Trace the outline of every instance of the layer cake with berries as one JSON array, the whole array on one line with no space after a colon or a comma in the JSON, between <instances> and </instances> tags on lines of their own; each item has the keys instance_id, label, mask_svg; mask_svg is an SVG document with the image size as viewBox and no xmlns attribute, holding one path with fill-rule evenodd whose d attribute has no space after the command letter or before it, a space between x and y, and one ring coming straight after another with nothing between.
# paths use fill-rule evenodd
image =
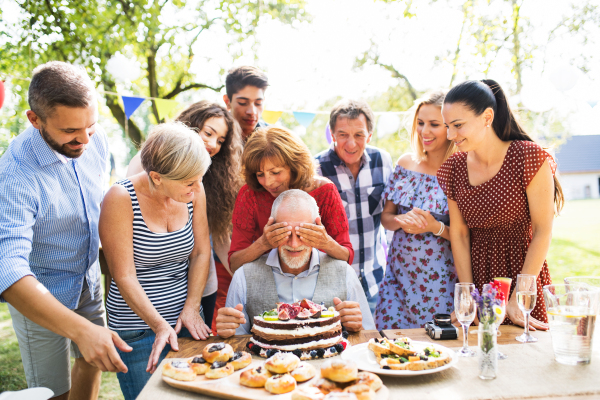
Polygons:
<instances>
[{"instance_id":1,"label":"layer cake with berries","mask_svg":"<svg viewBox=\"0 0 600 400\"><path fill-rule=\"evenodd\" d=\"M276 309L265 311L262 315L254 317L252 331L253 336L247 346L256 354L265 357L269 357L276 352L280 351L293 353L303 360L330 357L341 353L348 344L343 335L340 314L332 308L328 310L325 306L316 304L309 300L305 299L300 302L290 304L278 303Z\"/></svg>"}]
</instances>

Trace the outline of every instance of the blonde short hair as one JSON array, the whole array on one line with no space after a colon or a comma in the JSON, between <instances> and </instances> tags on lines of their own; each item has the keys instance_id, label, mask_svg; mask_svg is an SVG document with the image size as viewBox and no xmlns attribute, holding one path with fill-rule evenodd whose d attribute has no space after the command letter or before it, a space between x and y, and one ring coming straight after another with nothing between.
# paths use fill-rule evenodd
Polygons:
<instances>
[{"instance_id":1,"label":"blonde short hair","mask_svg":"<svg viewBox=\"0 0 600 400\"><path fill-rule=\"evenodd\" d=\"M424 97L416 100L413 109L415 110L413 120L410 136L411 149L413 153L412 157L415 162L419 163L427 159L427 155L424 149L422 141L417 131L417 123L419 110L424 105L433 105L441 109L445 97L445 93L441 91L437 91L426 94ZM457 148L453 141L450 141L447 151L444 158L444 161L457 150Z\"/></svg>"},{"instance_id":2,"label":"blonde short hair","mask_svg":"<svg viewBox=\"0 0 600 400\"><path fill-rule=\"evenodd\" d=\"M268 159L278 166L286 166L290 168L291 176L288 189L303 189L311 183L315 173L315 162L305 143L298 137L286 128L275 126L268 127L259 129L252 134L246 144L242 156L242 173L248 186L255 191L265 191L255 175L260 171L264 161Z\"/></svg>"},{"instance_id":3,"label":"blonde short hair","mask_svg":"<svg viewBox=\"0 0 600 400\"><path fill-rule=\"evenodd\" d=\"M141 162L144 170L149 174L153 171L167 179L175 181L184 181L205 174L211 162L209 155L200 136L184 124L179 122L159 124L153 128L141 151ZM149 177L149 184L154 189L154 181Z\"/></svg>"}]
</instances>

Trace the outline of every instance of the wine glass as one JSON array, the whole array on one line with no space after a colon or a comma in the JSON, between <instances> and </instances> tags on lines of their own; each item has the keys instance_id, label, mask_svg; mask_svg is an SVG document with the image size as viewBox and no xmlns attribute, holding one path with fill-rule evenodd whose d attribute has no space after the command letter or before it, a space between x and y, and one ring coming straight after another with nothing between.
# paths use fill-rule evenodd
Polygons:
<instances>
[{"instance_id":1,"label":"wine glass","mask_svg":"<svg viewBox=\"0 0 600 400\"><path fill-rule=\"evenodd\" d=\"M461 325L463 329L463 347L457 352L458 356L467 357L473 357L477 354L468 348L468 328L475 318L476 314L476 302L472 295L475 288L474 284L468 283L455 283L455 296L454 301L455 315L458 321Z\"/></svg>"},{"instance_id":2,"label":"wine glass","mask_svg":"<svg viewBox=\"0 0 600 400\"><path fill-rule=\"evenodd\" d=\"M537 291L537 275L519 274L517 278L516 289L518 306L524 314L524 333L514 339L524 343L537 342L538 340L529 333L529 315L534 308L536 303Z\"/></svg>"}]
</instances>

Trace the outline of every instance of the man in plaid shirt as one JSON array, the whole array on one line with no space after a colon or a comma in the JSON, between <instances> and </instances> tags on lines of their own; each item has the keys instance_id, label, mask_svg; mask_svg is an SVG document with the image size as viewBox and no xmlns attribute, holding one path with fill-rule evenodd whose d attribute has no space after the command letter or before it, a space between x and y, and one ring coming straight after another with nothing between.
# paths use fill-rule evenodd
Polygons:
<instances>
[{"instance_id":1,"label":"man in plaid shirt","mask_svg":"<svg viewBox=\"0 0 600 400\"><path fill-rule=\"evenodd\" d=\"M350 227L350 239L355 251L355 257L352 265L358 276L373 313L377 302L379 284L384 276L385 255L381 240L380 222L384 204L383 191L392 172L392 157L385 151L366 145L371 141L375 119L372 111L366 102L350 100L342 100L335 105L331 113L329 122L333 141L331 147L315 157L319 163L319 174L330 179L337 187L344 204Z\"/></svg>"}]
</instances>

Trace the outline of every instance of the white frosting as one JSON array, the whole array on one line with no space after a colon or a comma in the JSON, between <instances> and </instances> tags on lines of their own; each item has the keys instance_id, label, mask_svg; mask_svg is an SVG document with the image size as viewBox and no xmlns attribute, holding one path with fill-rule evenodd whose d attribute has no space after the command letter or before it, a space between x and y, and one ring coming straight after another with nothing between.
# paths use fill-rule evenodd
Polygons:
<instances>
[{"instance_id":1,"label":"white frosting","mask_svg":"<svg viewBox=\"0 0 600 400\"><path fill-rule=\"evenodd\" d=\"M341 326L341 322L339 320L333 324L328 325L321 327L303 327L295 329L291 329L287 330L283 329L274 329L270 328L262 327L256 324L253 326L253 330L261 333L275 335L281 335L304 336L310 336L320 334L331 330L336 327Z\"/></svg>"},{"instance_id":2,"label":"white frosting","mask_svg":"<svg viewBox=\"0 0 600 400\"><path fill-rule=\"evenodd\" d=\"M260 342L256 340L253 337L249 339L254 343L265 349L276 349L284 351L292 351L297 349L301 349L308 348L316 346L331 346L338 343L342 337L341 333L340 335L331 338L314 341L309 342L300 344L284 345L268 345Z\"/></svg>"}]
</instances>

